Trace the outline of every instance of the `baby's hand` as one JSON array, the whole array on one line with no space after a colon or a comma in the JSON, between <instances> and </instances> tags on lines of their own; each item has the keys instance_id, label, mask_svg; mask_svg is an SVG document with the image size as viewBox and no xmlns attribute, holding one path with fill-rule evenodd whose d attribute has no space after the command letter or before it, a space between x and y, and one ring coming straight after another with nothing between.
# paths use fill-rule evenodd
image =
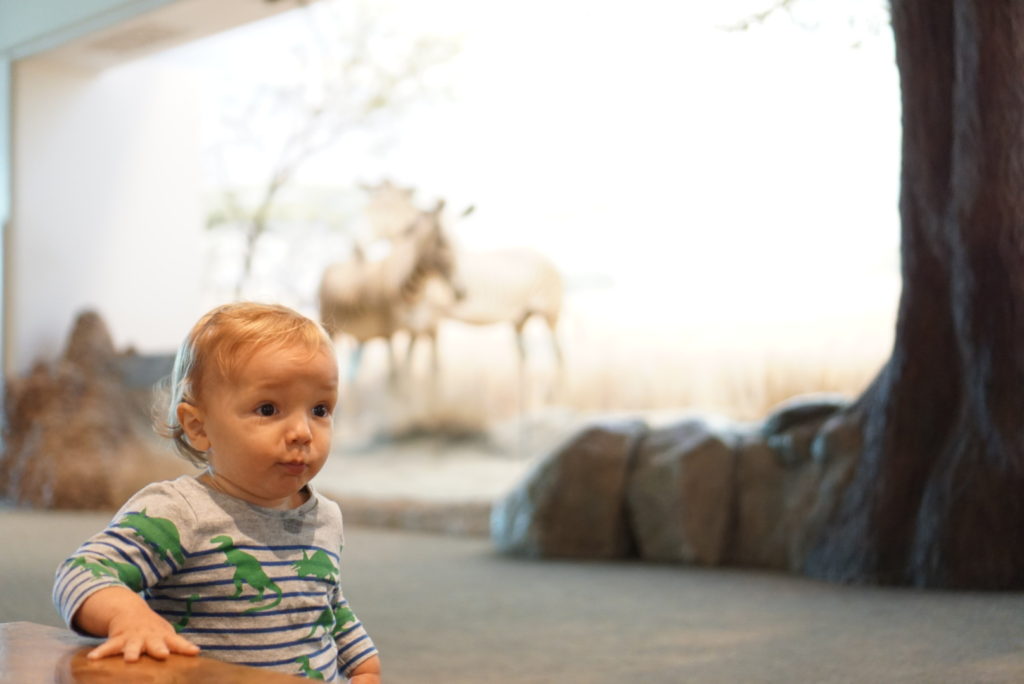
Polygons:
<instances>
[{"instance_id":1,"label":"baby's hand","mask_svg":"<svg viewBox=\"0 0 1024 684\"><path fill-rule=\"evenodd\" d=\"M87 654L88 659L97 659L122 653L126 662L137 662L143 653L159 660L164 660L171 652L186 655L195 655L200 651L199 647L177 634L171 624L144 605L141 609L119 613L110 620L107 640Z\"/></svg>"}]
</instances>

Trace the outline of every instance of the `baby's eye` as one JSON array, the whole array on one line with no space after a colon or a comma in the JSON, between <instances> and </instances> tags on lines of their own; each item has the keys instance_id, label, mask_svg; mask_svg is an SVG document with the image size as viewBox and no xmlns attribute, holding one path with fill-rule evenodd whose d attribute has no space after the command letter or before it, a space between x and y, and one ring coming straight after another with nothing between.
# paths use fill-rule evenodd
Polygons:
<instances>
[{"instance_id":1,"label":"baby's eye","mask_svg":"<svg viewBox=\"0 0 1024 684\"><path fill-rule=\"evenodd\" d=\"M273 416L276 412L274 405L269 403L265 403L260 405L257 409L257 413L262 416L266 417Z\"/></svg>"},{"instance_id":2,"label":"baby's eye","mask_svg":"<svg viewBox=\"0 0 1024 684\"><path fill-rule=\"evenodd\" d=\"M330 411L325 404L321 404L314 407L313 412L314 416L319 417L327 417L330 415Z\"/></svg>"}]
</instances>

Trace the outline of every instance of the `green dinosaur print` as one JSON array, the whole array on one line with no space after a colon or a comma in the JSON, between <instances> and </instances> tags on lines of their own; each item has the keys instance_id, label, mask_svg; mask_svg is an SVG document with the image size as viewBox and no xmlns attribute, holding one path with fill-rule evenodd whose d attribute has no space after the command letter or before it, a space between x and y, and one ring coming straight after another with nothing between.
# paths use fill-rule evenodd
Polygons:
<instances>
[{"instance_id":1,"label":"green dinosaur print","mask_svg":"<svg viewBox=\"0 0 1024 684\"><path fill-rule=\"evenodd\" d=\"M316 550L311 557L307 557L307 552L303 550L303 555L302 559L294 562L293 567L298 575L303 576L313 576L319 579L332 579L338 572L331 561L327 553L322 550Z\"/></svg>"},{"instance_id":2,"label":"green dinosaur print","mask_svg":"<svg viewBox=\"0 0 1024 684\"><path fill-rule=\"evenodd\" d=\"M134 530L142 540L156 551L165 562L169 562L168 555L173 556L179 565L184 563L184 556L180 541L180 534L173 522L168 519L148 516L144 508L140 513L132 513L125 515L115 526Z\"/></svg>"},{"instance_id":3,"label":"green dinosaur print","mask_svg":"<svg viewBox=\"0 0 1024 684\"><path fill-rule=\"evenodd\" d=\"M274 591L277 595L276 599L267 605L250 607L245 613L267 610L278 605L282 599L282 590L269 578L256 558L249 554L234 548L233 540L229 536L222 535L210 539L211 543L217 544L219 549L224 552L227 564L235 567L233 579L236 590L232 597L238 597L243 589L243 582L248 584L259 593L248 600L254 602L263 600L264 594L267 589Z\"/></svg>"},{"instance_id":4,"label":"green dinosaur print","mask_svg":"<svg viewBox=\"0 0 1024 684\"><path fill-rule=\"evenodd\" d=\"M307 634L305 638L313 637L318 627L323 629L325 633L331 633L335 625L335 616L333 610L330 608L325 608L314 622L311 631Z\"/></svg>"},{"instance_id":5,"label":"green dinosaur print","mask_svg":"<svg viewBox=\"0 0 1024 684\"><path fill-rule=\"evenodd\" d=\"M143 583L142 572L134 564L116 562L102 557L97 563L89 562L83 557L77 557L71 562L72 567L82 567L90 570L95 578L103 576L115 577L135 592L141 592Z\"/></svg>"},{"instance_id":6,"label":"green dinosaur print","mask_svg":"<svg viewBox=\"0 0 1024 684\"><path fill-rule=\"evenodd\" d=\"M335 626L333 630L332 635L336 636L341 633L346 625L358 621L352 610L346 605L340 605L334 608L334 616Z\"/></svg>"},{"instance_id":7,"label":"green dinosaur print","mask_svg":"<svg viewBox=\"0 0 1024 684\"><path fill-rule=\"evenodd\" d=\"M309 663L309 656L302 656L295 659L295 662L299 663L301 671L307 678L315 680L324 680L324 675L319 671L311 667Z\"/></svg>"},{"instance_id":8,"label":"green dinosaur print","mask_svg":"<svg viewBox=\"0 0 1024 684\"><path fill-rule=\"evenodd\" d=\"M186 600L186 605L185 614L177 621L173 625L176 633L180 633L187 625L191 618L192 612L192 604L201 597L197 594L191 594Z\"/></svg>"}]
</instances>

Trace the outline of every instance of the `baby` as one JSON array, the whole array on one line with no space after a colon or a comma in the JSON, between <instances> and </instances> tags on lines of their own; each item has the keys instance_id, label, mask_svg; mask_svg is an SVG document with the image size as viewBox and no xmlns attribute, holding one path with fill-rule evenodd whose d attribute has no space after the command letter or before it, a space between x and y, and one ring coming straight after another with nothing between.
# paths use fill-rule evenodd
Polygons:
<instances>
[{"instance_id":1,"label":"baby","mask_svg":"<svg viewBox=\"0 0 1024 684\"><path fill-rule=\"evenodd\" d=\"M57 570L53 601L69 626L80 632L107 639L88 654L92 659L121 653L126 661L136 661L143 653L162 660L170 653L193 655L200 651L213 658L328 681L379 682L380 664L376 648L345 599L339 581L339 562L343 544L342 518L338 505L315 492L309 484L329 456L339 373L332 344L319 324L283 306L241 303L217 307L198 321L177 352L171 379L171 403L163 430L183 456L206 469L201 474L151 484L134 494L104 530L87 541Z\"/></svg>"}]
</instances>

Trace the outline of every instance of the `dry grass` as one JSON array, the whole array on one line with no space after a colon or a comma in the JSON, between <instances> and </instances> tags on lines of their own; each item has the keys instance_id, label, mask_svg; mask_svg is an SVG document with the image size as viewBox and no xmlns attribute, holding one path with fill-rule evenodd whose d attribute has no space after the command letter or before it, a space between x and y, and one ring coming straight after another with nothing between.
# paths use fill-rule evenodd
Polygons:
<instances>
[{"instance_id":1,"label":"dry grass","mask_svg":"<svg viewBox=\"0 0 1024 684\"><path fill-rule=\"evenodd\" d=\"M349 438L399 437L427 433L466 436L486 433L494 424L558 407L572 414L699 412L716 414L743 421L760 419L781 402L798 395L819 392L836 393L854 398L865 388L885 362L891 343L891 325L883 315L842 326L814 322L786 326L752 323L714 328L704 325L629 325L599 319L581 306L567 311L559 334L567 362L560 375L544 327L538 323L527 327L528 364L521 376L511 326L475 327L447 322L441 330L441 373L433 385L425 348L414 358L413 369L397 389L388 385L384 345L370 345L355 384L347 389L342 422Z\"/></svg>"}]
</instances>

